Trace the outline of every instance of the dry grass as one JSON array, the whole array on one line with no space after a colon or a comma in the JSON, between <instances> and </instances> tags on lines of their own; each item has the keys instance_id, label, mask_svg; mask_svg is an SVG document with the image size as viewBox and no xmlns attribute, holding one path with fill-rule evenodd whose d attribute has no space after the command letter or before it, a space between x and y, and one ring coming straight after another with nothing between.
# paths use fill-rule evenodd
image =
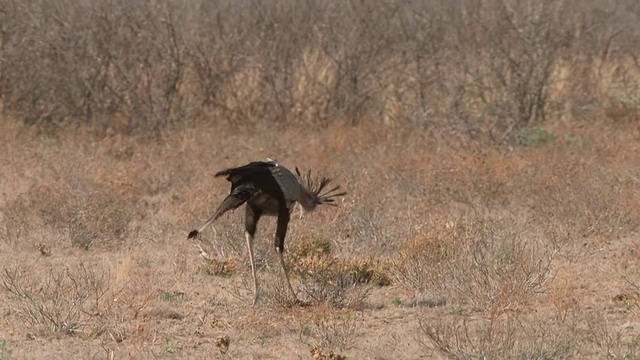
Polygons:
<instances>
[{"instance_id":1,"label":"dry grass","mask_svg":"<svg viewBox=\"0 0 640 360\"><path fill-rule=\"evenodd\" d=\"M200 16L195 0L184 7L85 3L71 12L65 3L51 10L61 22L21 24L19 15L42 20L38 1L21 6L5 1L0 61L0 358L407 358L637 359L640 355L640 178L639 67L636 53L620 51L635 43L637 6L629 0L627 18L605 6L601 12L586 1L573 15L572 2L525 6L509 0L484 2L481 11L468 12L463 3L428 9L417 3L406 9L394 1L351 4L305 2L228 5L228 16ZM275 220L261 219L255 248L261 296L257 307L251 307L252 285L240 210L223 216L195 242L186 241L187 232L208 217L228 191L228 183L212 176L217 170L268 157L331 177L349 193L336 204L300 217L295 212L284 247L293 285L305 307L290 301L273 245ZM127 30L111 39L109 29L135 29L124 25L140 25L134 48ZM82 22L66 21L83 12ZM65 52L69 38L78 40ZM255 24L250 30L234 25Z\"/></svg>"},{"instance_id":2,"label":"dry grass","mask_svg":"<svg viewBox=\"0 0 640 360\"><path fill-rule=\"evenodd\" d=\"M185 130L159 141L119 138L83 138L72 132L52 140L27 132L1 145L12 160L2 162L2 174L16 174L3 182L2 222L3 304L3 346L15 356L71 353L47 349L42 341L54 338L88 357L128 355L206 358L208 353L232 358L263 357L290 348L290 357L330 358L379 356L468 358L475 357L575 358L634 357L638 347L639 252L635 231L640 220L634 168L638 153L628 131L590 129L577 135L589 141L577 151L569 141L508 150L497 148L448 149L445 145L425 146L423 136L385 133L382 128L332 127L320 133L301 135L296 132L265 133L261 136L225 131ZM203 260L198 247L186 241L186 231L205 218L227 191L225 184L209 176L219 168L280 152L280 161L322 170L350 191L337 208L327 208L292 220L286 255L294 286L308 307L291 307L272 245L275 223L270 217L261 222L256 245L262 296L258 309L251 308L250 272L242 232L242 213L230 213L203 234L199 244L211 257ZM264 144L262 156L246 150L230 156L220 144L230 143L229 135L238 143ZM400 338L413 339L408 347L398 342Z\"/></svg>"}]
</instances>

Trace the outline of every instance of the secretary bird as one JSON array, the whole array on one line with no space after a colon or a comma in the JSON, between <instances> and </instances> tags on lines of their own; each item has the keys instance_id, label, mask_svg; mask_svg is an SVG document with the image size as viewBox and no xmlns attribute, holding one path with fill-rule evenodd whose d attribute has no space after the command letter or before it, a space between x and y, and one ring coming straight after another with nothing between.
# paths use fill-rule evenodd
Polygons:
<instances>
[{"instance_id":1,"label":"secretary bird","mask_svg":"<svg viewBox=\"0 0 640 360\"><path fill-rule=\"evenodd\" d=\"M300 204L305 211L310 212L315 210L318 205L330 205L335 206L335 198L346 195L338 185L326 191L331 180L323 176L318 182L312 179L310 170L303 176L296 166L295 174L275 161L269 159L265 161L252 162L246 165L221 171L215 174L215 177L225 176L231 184L230 194L224 199L214 214L197 230L191 231L188 235L188 240L197 237L203 230L226 212L237 208L246 202L245 223L245 234L252 271L254 296L252 304L254 307L258 298L258 289L253 250L253 240L259 219L262 215L277 216L277 228L275 238L275 247L284 273L288 288L296 301L297 297L291 285L287 268L283 258L284 242L291 214L296 203Z\"/></svg>"}]
</instances>

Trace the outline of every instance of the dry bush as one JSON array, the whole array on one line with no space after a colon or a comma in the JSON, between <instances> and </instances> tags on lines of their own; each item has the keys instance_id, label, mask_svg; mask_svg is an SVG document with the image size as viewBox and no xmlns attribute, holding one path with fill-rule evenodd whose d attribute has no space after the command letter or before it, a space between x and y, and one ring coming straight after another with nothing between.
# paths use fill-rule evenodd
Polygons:
<instances>
[{"instance_id":1,"label":"dry bush","mask_svg":"<svg viewBox=\"0 0 640 360\"><path fill-rule=\"evenodd\" d=\"M129 226L133 220L140 216L135 204L116 193L98 190L91 191L87 194L80 194L43 185L21 194L13 203L9 204L4 216L7 230L7 238L12 241L17 241L23 238L33 241L43 241L28 233L44 226L50 229L54 229L67 234L72 245L86 249L98 244L102 246L116 245L124 241L131 233L133 229Z\"/></svg>"},{"instance_id":2,"label":"dry bush","mask_svg":"<svg viewBox=\"0 0 640 360\"><path fill-rule=\"evenodd\" d=\"M436 230L420 241L411 241L393 263L393 274L399 284L419 294L427 293L436 296L445 295L473 308L496 316L508 310L516 309L528 302L532 295L542 291L544 284L552 273L553 250L546 249L544 243L537 239L524 236L522 228L513 219L497 220L478 218L452 222Z\"/></svg>"},{"instance_id":3,"label":"dry bush","mask_svg":"<svg viewBox=\"0 0 640 360\"><path fill-rule=\"evenodd\" d=\"M8 205L3 213L4 221L6 232L4 237L6 241L15 242L19 242L25 239L31 239L34 237L31 233L41 226L53 227L60 222L60 216L64 217L62 209L65 207L65 201L60 195L59 191L48 186L43 185L32 189L28 193L24 193L17 197L17 199Z\"/></svg>"},{"instance_id":4,"label":"dry bush","mask_svg":"<svg viewBox=\"0 0 640 360\"><path fill-rule=\"evenodd\" d=\"M314 304L324 304L340 308L344 307L361 308L369 293L369 286L382 286L389 285L390 281L379 261L354 257L347 259L341 259L332 255L330 243L321 239L297 244L288 250L287 257L291 275L300 282L300 288L303 296Z\"/></svg>"},{"instance_id":5,"label":"dry bush","mask_svg":"<svg viewBox=\"0 0 640 360\"><path fill-rule=\"evenodd\" d=\"M94 268L90 268L82 264L74 268L61 269L48 272L43 278L35 279L30 269L20 268L15 269L5 268L2 277L4 289L10 294L9 298L14 305L14 309L23 320L39 332L62 332L69 335L76 335L92 318L100 315L105 301L105 296L111 289L110 278Z\"/></svg>"},{"instance_id":6,"label":"dry bush","mask_svg":"<svg viewBox=\"0 0 640 360\"><path fill-rule=\"evenodd\" d=\"M535 221L546 227L550 228L555 224L565 228L571 239L608 239L620 237L637 229L640 224L640 213L637 207L638 195L632 184L619 181L621 177L611 168L604 169L591 160L581 160L575 164L570 158L554 161L539 168L539 175L531 179L524 190L528 194ZM535 191L543 187L545 191Z\"/></svg>"},{"instance_id":7,"label":"dry bush","mask_svg":"<svg viewBox=\"0 0 640 360\"><path fill-rule=\"evenodd\" d=\"M462 251L463 256L447 264L453 280L450 286L454 288L456 297L464 303L469 304L476 309L499 313L526 303L532 295L542 291L544 284L552 273L552 263L554 251L547 248L537 240L523 235L512 220L494 221L475 221L461 226L459 235L464 238Z\"/></svg>"},{"instance_id":8,"label":"dry bush","mask_svg":"<svg viewBox=\"0 0 640 360\"><path fill-rule=\"evenodd\" d=\"M181 41L175 25L180 22L180 9L163 2L152 5L144 3L88 2L46 4L38 0L18 5L3 3L6 9L3 48L4 70L20 70L25 76L11 75L13 71L3 71L2 93L6 108L24 112L25 123L55 126L67 120L81 121L104 129L111 127L126 133L138 128L149 130L164 126L171 121L181 100L179 90L185 68L182 59L184 50L178 45ZM20 32L27 46L21 51L14 32ZM42 29L50 29L45 34Z\"/></svg>"},{"instance_id":9,"label":"dry bush","mask_svg":"<svg viewBox=\"0 0 640 360\"><path fill-rule=\"evenodd\" d=\"M92 339L99 338L104 341L120 343L126 339L142 335L134 322L155 300L159 299L159 292L147 283L140 283L129 280L123 283L120 274L113 274L98 267L89 267L81 263L75 266L59 269L51 269L44 275L40 276L29 267L4 268L2 279L3 288L7 291L11 312L28 325L27 329L40 336L46 336L52 332L61 332L68 335L85 335ZM177 318L181 315L174 311L160 314L164 317Z\"/></svg>"},{"instance_id":10,"label":"dry bush","mask_svg":"<svg viewBox=\"0 0 640 360\"><path fill-rule=\"evenodd\" d=\"M96 245L102 246L117 245L132 235L129 226L133 219L138 215L137 210L134 205L122 198L111 193L97 191L91 193L86 196L72 198L69 211L72 216L70 220L69 230L69 234L72 245L87 249Z\"/></svg>"},{"instance_id":11,"label":"dry bush","mask_svg":"<svg viewBox=\"0 0 640 360\"><path fill-rule=\"evenodd\" d=\"M575 323L559 323L554 319L541 319L532 314L530 315L506 315L502 317L491 319L475 319L453 315L447 315L437 318L421 321L420 326L421 333L420 340L425 349L430 353L440 354L450 359L538 359L542 360L561 359L573 359L578 348L578 334Z\"/></svg>"},{"instance_id":12,"label":"dry bush","mask_svg":"<svg viewBox=\"0 0 640 360\"><path fill-rule=\"evenodd\" d=\"M408 240L401 249L391 261L391 271L394 282L408 290L420 294L444 295L447 283L444 279L447 274L447 263L456 259L459 255L459 244L456 239L451 237L446 228L432 229L433 237ZM441 223L435 222L436 226Z\"/></svg>"},{"instance_id":13,"label":"dry bush","mask_svg":"<svg viewBox=\"0 0 640 360\"><path fill-rule=\"evenodd\" d=\"M616 6L576 0L536 3L531 1L497 0L481 2L466 0L454 3L389 1L344 3L337 1L215 1L191 0L184 3L131 1L126 3L103 1L60 2L53 5L37 0L19 2L1 1L0 94L3 111L20 115L24 123L55 131L69 123L91 125L102 133L159 132L163 129L201 121L252 127L283 125L324 126L336 122L416 126L447 138L496 142L518 139L519 129L538 125L570 108L602 103L611 85L624 80L624 74L637 68L637 54L625 50L637 41L637 12L617 10L634 6L633 0L625 0ZM604 68L620 69L605 75Z\"/></svg>"},{"instance_id":14,"label":"dry bush","mask_svg":"<svg viewBox=\"0 0 640 360\"><path fill-rule=\"evenodd\" d=\"M627 171L627 161L632 161L634 149L624 147L613 149L607 140L603 145L590 144L577 148L572 140L538 147L511 152L493 148L477 149L478 154L470 155L465 151L457 151L440 163L429 164L423 176L425 186L431 190L425 197L431 206L429 213L436 217L443 213L450 213L450 217L438 220L445 222L458 217L490 216L494 218L511 217L518 219L526 218L550 238L579 239L595 239L619 237L632 232L640 225L640 209L636 206L639 196L634 184L634 174ZM618 152L623 159L612 163L608 160L610 152ZM603 161L612 164L606 168L601 166Z\"/></svg>"},{"instance_id":15,"label":"dry bush","mask_svg":"<svg viewBox=\"0 0 640 360\"><path fill-rule=\"evenodd\" d=\"M585 317L587 328L585 337L589 338L589 343L596 349L593 350L600 358L607 359L637 359L640 355L640 334L635 327L634 323L628 322L621 325L608 321L606 315L601 311L592 311ZM635 320L639 319L636 315Z\"/></svg>"},{"instance_id":16,"label":"dry bush","mask_svg":"<svg viewBox=\"0 0 640 360\"><path fill-rule=\"evenodd\" d=\"M334 311L326 312L321 312L314 314L312 319L300 325L299 337L301 341L309 346L313 354L313 349L317 349L318 359L331 359L330 354L321 355L325 350L331 354L335 353L339 354L343 353L351 348L358 333L359 323L358 314L347 310L335 312Z\"/></svg>"}]
</instances>

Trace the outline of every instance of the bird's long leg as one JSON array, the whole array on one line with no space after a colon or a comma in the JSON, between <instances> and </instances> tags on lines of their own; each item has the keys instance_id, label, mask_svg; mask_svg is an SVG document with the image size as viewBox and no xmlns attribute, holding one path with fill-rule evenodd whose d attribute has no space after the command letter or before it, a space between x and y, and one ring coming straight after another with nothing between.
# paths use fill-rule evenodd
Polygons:
<instances>
[{"instance_id":1,"label":"bird's long leg","mask_svg":"<svg viewBox=\"0 0 640 360\"><path fill-rule=\"evenodd\" d=\"M284 274L288 288L291 294L295 300L298 300L296 295L293 289L291 284L287 267L284 260L282 251L280 249L276 249L277 252L279 257L280 261Z\"/></svg>"},{"instance_id":2,"label":"bird's long leg","mask_svg":"<svg viewBox=\"0 0 640 360\"><path fill-rule=\"evenodd\" d=\"M253 283L253 289L254 295L252 305L253 307L257 303L258 297L257 274L256 276L255 263L253 253L253 248L252 244L253 242L253 238L248 231L245 231L245 234L251 267Z\"/></svg>"},{"instance_id":3,"label":"bird's long leg","mask_svg":"<svg viewBox=\"0 0 640 360\"><path fill-rule=\"evenodd\" d=\"M298 300L296 295L292 287L289 276L288 270L285 263L283 256L284 245L284 241L286 234L288 225L290 218L290 211L285 207L287 206L282 206L278 213L277 226L275 242L276 251L278 254L288 287L291 294L296 301Z\"/></svg>"},{"instance_id":4,"label":"bird's long leg","mask_svg":"<svg viewBox=\"0 0 640 360\"><path fill-rule=\"evenodd\" d=\"M258 292L257 277L255 267L255 263L253 251L253 240L257 227L257 223L260 218L262 214L262 210L247 203L245 215L245 234L251 267L252 272L253 284L254 296L252 306L254 306L257 302L259 294Z\"/></svg>"},{"instance_id":5,"label":"bird's long leg","mask_svg":"<svg viewBox=\"0 0 640 360\"><path fill-rule=\"evenodd\" d=\"M206 228L226 212L238 208L255 194L257 190L254 186L250 185L245 186L240 186L232 190L232 192L225 198L216 211L198 230L192 230L188 235L188 239L198 236L200 232L204 231Z\"/></svg>"}]
</instances>

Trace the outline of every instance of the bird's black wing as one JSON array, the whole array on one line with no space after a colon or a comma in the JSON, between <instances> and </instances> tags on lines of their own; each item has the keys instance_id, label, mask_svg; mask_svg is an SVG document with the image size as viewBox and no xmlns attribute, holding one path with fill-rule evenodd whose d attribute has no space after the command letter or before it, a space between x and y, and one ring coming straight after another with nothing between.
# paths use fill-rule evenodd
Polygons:
<instances>
[{"instance_id":1,"label":"bird's black wing","mask_svg":"<svg viewBox=\"0 0 640 360\"><path fill-rule=\"evenodd\" d=\"M282 190L273 175L272 170L277 165L272 162L252 162L248 164L240 167L226 169L215 174L216 177L225 176L228 181L232 183L232 191L240 186L250 184L267 193L273 194L278 196L282 194Z\"/></svg>"},{"instance_id":2,"label":"bird's black wing","mask_svg":"<svg viewBox=\"0 0 640 360\"><path fill-rule=\"evenodd\" d=\"M215 174L215 177L226 176L228 181L233 182L231 183L237 182L244 178L251 177L262 172L269 171L269 169L276 166L276 164L271 162L265 162L260 161L256 162L252 162L246 165L238 167L226 169L219 172Z\"/></svg>"}]
</instances>

